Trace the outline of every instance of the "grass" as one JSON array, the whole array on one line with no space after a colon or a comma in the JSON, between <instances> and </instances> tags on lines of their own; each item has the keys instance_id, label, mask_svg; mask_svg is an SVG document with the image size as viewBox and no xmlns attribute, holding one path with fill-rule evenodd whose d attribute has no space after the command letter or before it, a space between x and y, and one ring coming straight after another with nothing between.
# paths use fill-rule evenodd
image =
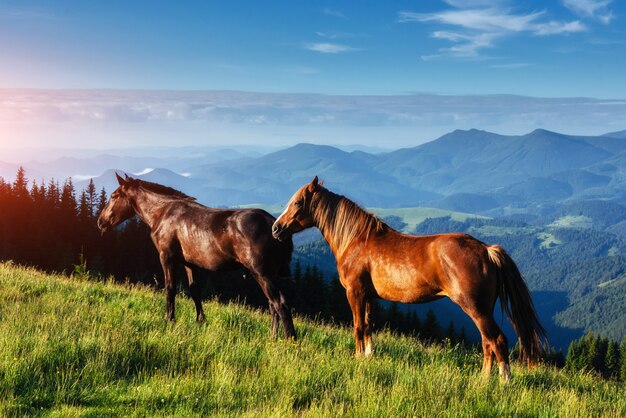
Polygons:
<instances>
[{"instance_id":1,"label":"grass","mask_svg":"<svg viewBox=\"0 0 626 418\"><path fill-rule=\"evenodd\" d=\"M556 220L547 226L551 227L572 228L588 229L593 227L593 219L586 216L580 215L566 215Z\"/></svg>"},{"instance_id":2,"label":"grass","mask_svg":"<svg viewBox=\"0 0 626 418\"><path fill-rule=\"evenodd\" d=\"M557 247L563 243L562 241L558 239L552 234L548 232L537 233L537 239L541 240L540 247L540 248L545 249L549 249Z\"/></svg>"},{"instance_id":3,"label":"grass","mask_svg":"<svg viewBox=\"0 0 626 418\"><path fill-rule=\"evenodd\" d=\"M5 263L0 265L0 416L237 416L445 416L626 416L626 394L623 387L585 373L574 375L541 366L532 370L513 365L514 382L503 386L495 376L487 383L480 381L480 356L476 350L426 345L412 338L400 337L384 331L376 334L374 359L354 359L351 330L295 319L300 338L297 342L269 338L269 315L236 304L222 305L214 301L204 302L207 322L197 325L191 301L178 297L176 324L164 322L164 295L150 289L50 275Z\"/></svg>"}]
</instances>

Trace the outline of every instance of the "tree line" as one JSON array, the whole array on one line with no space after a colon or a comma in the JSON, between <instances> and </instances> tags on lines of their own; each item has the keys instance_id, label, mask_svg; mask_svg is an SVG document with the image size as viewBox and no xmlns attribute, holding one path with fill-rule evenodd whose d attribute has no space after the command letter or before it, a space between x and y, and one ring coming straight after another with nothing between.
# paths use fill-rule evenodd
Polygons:
<instances>
[{"instance_id":1,"label":"tree line","mask_svg":"<svg viewBox=\"0 0 626 418\"><path fill-rule=\"evenodd\" d=\"M621 344L606 338L600 336L596 336L592 333L589 333L578 340L572 341L569 347L565 367L571 371L587 371L594 372L605 378L626 382L626 337L622 340Z\"/></svg>"}]
</instances>

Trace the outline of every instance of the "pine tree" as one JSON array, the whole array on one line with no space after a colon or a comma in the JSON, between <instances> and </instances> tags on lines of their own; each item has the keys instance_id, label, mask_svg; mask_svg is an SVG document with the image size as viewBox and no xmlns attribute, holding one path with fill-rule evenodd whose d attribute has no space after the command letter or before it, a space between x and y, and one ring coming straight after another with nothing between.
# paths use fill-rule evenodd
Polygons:
<instances>
[{"instance_id":1,"label":"pine tree","mask_svg":"<svg viewBox=\"0 0 626 418\"><path fill-rule=\"evenodd\" d=\"M608 340L604 338L598 336L593 340L591 344L590 357L590 364L587 366L605 376L607 375L607 371L605 365L605 359L608 346Z\"/></svg>"},{"instance_id":2,"label":"pine tree","mask_svg":"<svg viewBox=\"0 0 626 418\"><path fill-rule=\"evenodd\" d=\"M466 327L462 326L459 335L459 340L463 345L467 346L469 345L469 341L467 337L465 328Z\"/></svg>"},{"instance_id":3,"label":"pine tree","mask_svg":"<svg viewBox=\"0 0 626 418\"><path fill-rule=\"evenodd\" d=\"M296 260L293 272L292 277L295 282L299 282L302 278L302 268L300 260Z\"/></svg>"},{"instance_id":4,"label":"pine tree","mask_svg":"<svg viewBox=\"0 0 626 418\"><path fill-rule=\"evenodd\" d=\"M436 340L440 337L441 331L437 318L432 309L429 309L425 317L422 327L423 336L428 339L432 339Z\"/></svg>"},{"instance_id":5,"label":"pine tree","mask_svg":"<svg viewBox=\"0 0 626 418\"><path fill-rule=\"evenodd\" d=\"M620 363L619 370L619 377L622 382L626 382L626 337L623 338L621 345L620 343L619 350Z\"/></svg>"},{"instance_id":6,"label":"pine tree","mask_svg":"<svg viewBox=\"0 0 626 418\"><path fill-rule=\"evenodd\" d=\"M606 353L605 362L606 376L613 379L618 377L619 373L620 359L620 348L618 343L613 341L609 341L608 344Z\"/></svg>"},{"instance_id":7,"label":"pine tree","mask_svg":"<svg viewBox=\"0 0 626 418\"><path fill-rule=\"evenodd\" d=\"M78 206L78 216L81 221L85 223L89 221L92 216L92 212L88 198L87 191L83 190L80 195Z\"/></svg>"},{"instance_id":8,"label":"pine tree","mask_svg":"<svg viewBox=\"0 0 626 418\"><path fill-rule=\"evenodd\" d=\"M352 319L352 315L346 296L346 292L337 276L334 276L329 283L329 297L328 295L330 312L332 318L336 323L343 324L349 324Z\"/></svg>"},{"instance_id":9,"label":"pine tree","mask_svg":"<svg viewBox=\"0 0 626 418\"><path fill-rule=\"evenodd\" d=\"M98 197L95 185L92 178L91 178L88 185L86 190L84 191L86 194L86 203L89 209L90 218L94 216L98 207Z\"/></svg>"},{"instance_id":10,"label":"pine tree","mask_svg":"<svg viewBox=\"0 0 626 418\"><path fill-rule=\"evenodd\" d=\"M567 351L567 355L566 359L565 366L569 371L575 372L581 370L584 366L584 360L583 356L584 354L582 349L581 340L575 340L570 343Z\"/></svg>"},{"instance_id":11,"label":"pine tree","mask_svg":"<svg viewBox=\"0 0 626 418\"><path fill-rule=\"evenodd\" d=\"M17 171L16 178L13 184L13 194L18 200L23 199L27 199L30 197L28 189L28 180L26 177L24 167L20 166Z\"/></svg>"},{"instance_id":12,"label":"pine tree","mask_svg":"<svg viewBox=\"0 0 626 418\"><path fill-rule=\"evenodd\" d=\"M450 321L445 333L445 338L446 338L452 343L456 343L457 341L457 337L453 322L451 321Z\"/></svg>"},{"instance_id":13,"label":"pine tree","mask_svg":"<svg viewBox=\"0 0 626 418\"><path fill-rule=\"evenodd\" d=\"M409 325L411 330L411 334L414 335L418 335L420 334L422 329L422 325L418 315L415 309L410 309L410 314Z\"/></svg>"},{"instance_id":14,"label":"pine tree","mask_svg":"<svg viewBox=\"0 0 626 418\"><path fill-rule=\"evenodd\" d=\"M75 193L75 189L71 178L64 182L64 184L61 193L60 207L62 211L69 215L70 214L76 214L77 204Z\"/></svg>"},{"instance_id":15,"label":"pine tree","mask_svg":"<svg viewBox=\"0 0 626 418\"><path fill-rule=\"evenodd\" d=\"M399 308L398 303L392 302L389 307L386 311L386 320L388 327L392 330L397 331L402 329L401 322L401 316Z\"/></svg>"},{"instance_id":16,"label":"pine tree","mask_svg":"<svg viewBox=\"0 0 626 418\"><path fill-rule=\"evenodd\" d=\"M60 205L60 190L58 182L53 179L49 181L47 191L47 200L49 206L50 204L50 209L57 209Z\"/></svg>"},{"instance_id":17,"label":"pine tree","mask_svg":"<svg viewBox=\"0 0 626 418\"><path fill-rule=\"evenodd\" d=\"M108 200L108 196L104 187L103 187L100 192L98 199L97 210L97 215L99 215L102 211L106 205Z\"/></svg>"}]
</instances>

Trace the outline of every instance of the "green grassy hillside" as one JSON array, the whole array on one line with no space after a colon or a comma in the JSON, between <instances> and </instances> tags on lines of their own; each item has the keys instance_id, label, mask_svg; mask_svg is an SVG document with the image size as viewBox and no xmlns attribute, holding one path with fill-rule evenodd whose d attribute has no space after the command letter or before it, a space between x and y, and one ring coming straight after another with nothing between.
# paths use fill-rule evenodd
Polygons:
<instances>
[{"instance_id":1,"label":"green grassy hillside","mask_svg":"<svg viewBox=\"0 0 626 418\"><path fill-rule=\"evenodd\" d=\"M375 337L375 357L367 360L354 358L351 331L296 319L300 340L296 342L269 339L269 315L240 306L205 302L207 323L197 325L190 300L178 297L178 322L170 325L163 320L164 296L149 289L47 275L33 270L0 263L0 416L42 415L47 416L205 416L209 415L268 416L504 416L625 416L626 394L618 384L604 382L588 374L571 375L544 367L529 370L513 365L514 381L502 386L494 376L489 383L480 382L480 355L459 347L427 346L413 339L380 332Z\"/></svg>"}]
</instances>

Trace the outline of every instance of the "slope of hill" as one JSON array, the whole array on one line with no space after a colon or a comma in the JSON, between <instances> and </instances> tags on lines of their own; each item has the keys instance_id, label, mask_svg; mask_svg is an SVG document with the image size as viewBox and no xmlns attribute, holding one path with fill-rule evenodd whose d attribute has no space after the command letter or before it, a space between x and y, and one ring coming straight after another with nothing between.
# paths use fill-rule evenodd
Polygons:
<instances>
[{"instance_id":1,"label":"slope of hill","mask_svg":"<svg viewBox=\"0 0 626 418\"><path fill-rule=\"evenodd\" d=\"M0 263L0 414L11 416L40 415L71 416L155 416L259 415L286 416L436 416L522 416L624 416L626 412L624 389L616 383L601 381L589 374L574 375L541 366L531 370L513 364L514 379L510 385L502 385L493 377L491 383L482 383L479 376L480 358L477 349L430 346L385 332L375 335L375 356L367 360L353 358L352 331L296 319L299 342L269 339L269 315L239 306L205 302L206 324L195 324L191 301L178 297L178 321L173 325L163 321L163 295L147 289L86 281L82 279L45 275L36 271Z\"/></svg>"}]
</instances>

